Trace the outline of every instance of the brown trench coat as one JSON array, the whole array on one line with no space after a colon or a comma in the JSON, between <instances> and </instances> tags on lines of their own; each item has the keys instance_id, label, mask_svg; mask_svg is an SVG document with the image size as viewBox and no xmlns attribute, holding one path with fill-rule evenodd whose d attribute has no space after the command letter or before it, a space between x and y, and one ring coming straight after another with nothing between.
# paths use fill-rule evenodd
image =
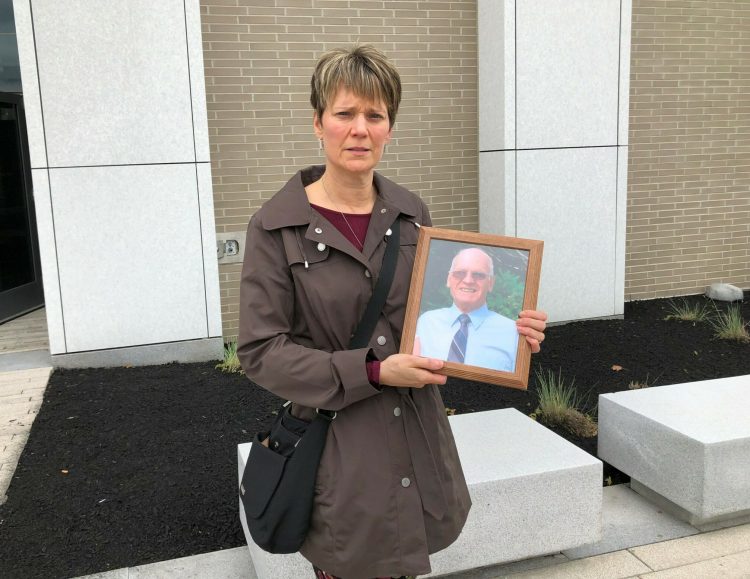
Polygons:
<instances>
[{"instance_id":1,"label":"brown trench coat","mask_svg":"<svg viewBox=\"0 0 750 579\"><path fill-rule=\"evenodd\" d=\"M325 167L319 166L300 171L250 219L241 284L241 303L238 355L248 377L280 397L293 401L293 414L311 419L315 407L339 411L330 427L317 478L312 526L300 553L321 569L345 579L368 579L379 576L427 574L430 570L428 555L445 548L457 538L465 522L471 503L442 399L436 384L419 389L383 387L381 391L368 382L365 363L369 349L346 350L347 344L369 300L381 266L388 229L397 218L401 220L400 253L392 288L369 345L380 360L398 351L418 234L417 224L431 224L427 208L417 196L376 173L377 196L362 254L329 222L310 207L303 187L319 178Z\"/></svg>"}]
</instances>

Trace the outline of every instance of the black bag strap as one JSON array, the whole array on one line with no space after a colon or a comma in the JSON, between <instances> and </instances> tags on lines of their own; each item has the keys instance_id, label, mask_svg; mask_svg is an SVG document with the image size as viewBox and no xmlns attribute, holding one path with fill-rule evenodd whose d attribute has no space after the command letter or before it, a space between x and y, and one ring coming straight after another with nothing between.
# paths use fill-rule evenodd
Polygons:
<instances>
[{"instance_id":1,"label":"black bag strap","mask_svg":"<svg viewBox=\"0 0 750 579\"><path fill-rule=\"evenodd\" d=\"M398 217L391 227L391 235L387 237L387 245L380 273L371 298L359 323L350 341L348 349L356 349L366 347L371 337L386 301L394 276L398 257L400 229L400 221Z\"/></svg>"}]
</instances>

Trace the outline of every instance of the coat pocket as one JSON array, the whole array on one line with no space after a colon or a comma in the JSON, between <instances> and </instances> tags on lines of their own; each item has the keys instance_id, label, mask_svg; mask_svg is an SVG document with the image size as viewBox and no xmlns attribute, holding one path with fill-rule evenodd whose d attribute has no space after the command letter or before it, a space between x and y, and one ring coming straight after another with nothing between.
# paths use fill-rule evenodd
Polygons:
<instances>
[{"instance_id":1,"label":"coat pocket","mask_svg":"<svg viewBox=\"0 0 750 579\"><path fill-rule=\"evenodd\" d=\"M240 492L247 518L258 518L263 514L277 488L288 459L263 445L261 441L260 435L256 435L252 445L248 460L243 474Z\"/></svg>"},{"instance_id":2,"label":"coat pocket","mask_svg":"<svg viewBox=\"0 0 750 579\"><path fill-rule=\"evenodd\" d=\"M282 236L287 263L292 270L298 267L309 268L313 265L323 263L328 259L330 252L329 246L305 238L303 233L294 228L284 228L282 231Z\"/></svg>"}]
</instances>

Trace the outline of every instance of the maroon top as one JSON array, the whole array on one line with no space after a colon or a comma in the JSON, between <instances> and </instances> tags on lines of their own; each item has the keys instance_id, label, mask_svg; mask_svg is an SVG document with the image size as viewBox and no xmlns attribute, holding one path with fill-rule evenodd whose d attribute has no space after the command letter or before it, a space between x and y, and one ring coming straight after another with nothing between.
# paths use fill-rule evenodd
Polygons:
<instances>
[{"instance_id":1,"label":"maroon top","mask_svg":"<svg viewBox=\"0 0 750 579\"><path fill-rule=\"evenodd\" d=\"M338 229L346 239L352 243L361 253L363 246L358 240L364 242L372 213L362 214L351 214L329 209L313 204L310 205L322 215Z\"/></svg>"},{"instance_id":2,"label":"maroon top","mask_svg":"<svg viewBox=\"0 0 750 579\"><path fill-rule=\"evenodd\" d=\"M310 205L336 227L348 241L361 252L364 246L360 242L364 242L372 213L362 214L353 214L332 210L313 204ZM380 361L376 359L368 359L366 366L368 379L373 386L379 385L380 369Z\"/></svg>"}]
</instances>

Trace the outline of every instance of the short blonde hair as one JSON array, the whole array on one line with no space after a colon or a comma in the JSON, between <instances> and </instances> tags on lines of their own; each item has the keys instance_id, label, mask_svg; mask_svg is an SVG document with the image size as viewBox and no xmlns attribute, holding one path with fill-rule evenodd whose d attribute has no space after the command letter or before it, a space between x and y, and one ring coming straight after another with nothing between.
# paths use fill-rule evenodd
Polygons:
<instances>
[{"instance_id":1,"label":"short blonde hair","mask_svg":"<svg viewBox=\"0 0 750 579\"><path fill-rule=\"evenodd\" d=\"M395 67L382 52L370 45L358 45L349 49L339 48L326 51L318 61L311 79L311 92L310 101L320 120L340 88L346 88L358 96L374 102L382 101L387 109L390 126L394 125L401 98L402 87L399 73Z\"/></svg>"}]
</instances>

